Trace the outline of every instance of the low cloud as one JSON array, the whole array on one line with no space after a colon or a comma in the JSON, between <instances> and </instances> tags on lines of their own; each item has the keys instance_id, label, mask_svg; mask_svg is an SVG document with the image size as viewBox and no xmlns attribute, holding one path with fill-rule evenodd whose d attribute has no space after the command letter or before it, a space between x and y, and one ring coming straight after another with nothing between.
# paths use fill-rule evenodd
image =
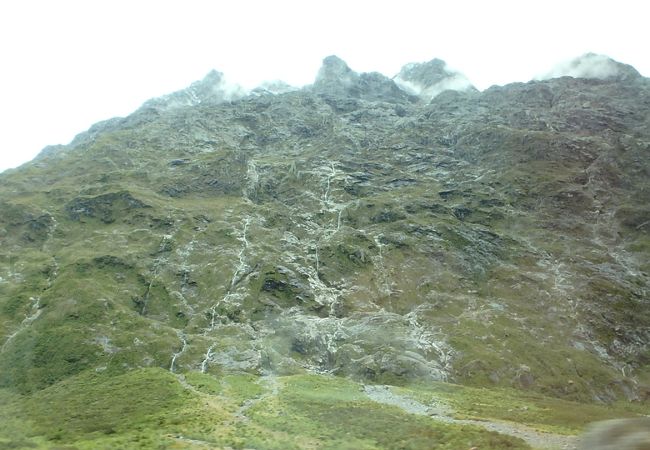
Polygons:
<instances>
[{"instance_id":1,"label":"low cloud","mask_svg":"<svg viewBox=\"0 0 650 450\"><path fill-rule=\"evenodd\" d=\"M604 55L589 53L580 57L561 63L556 66L549 72L535 79L542 80L567 76L578 78L604 79L617 78L623 75L621 64Z\"/></svg>"},{"instance_id":2,"label":"low cloud","mask_svg":"<svg viewBox=\"0 0 650 450\"><path fill-rule=\"evenodd\" d=\"M430 100L446 90L465 91L473 89L473 86L469 80L464 76L460 74L454 74L430 86L425 86L416 82L404 80L398 77L394 78L394 82L403 90L409 93L420 97L426 100Z\"/></svg>"},{"instance_id":3,"label":"low cloud","mask_svg":"<svg viewBox=\"0 0 650 450\"><path fill-rule=\"evenodd\" d=\"M299 90L299 88L292 86L285 82L280 80L274 80L272 81L264 81L258 86L251 91L251 94L256 95L276 95L294 91Z\"/></svg>"}]
</instances>

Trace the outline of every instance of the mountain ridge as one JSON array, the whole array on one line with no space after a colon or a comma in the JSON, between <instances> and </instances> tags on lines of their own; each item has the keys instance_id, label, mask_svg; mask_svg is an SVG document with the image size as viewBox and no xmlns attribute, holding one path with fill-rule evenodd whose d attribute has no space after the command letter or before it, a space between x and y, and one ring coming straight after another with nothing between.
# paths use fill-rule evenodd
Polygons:
<instances>
[{"instance_id":1,"label":"mountain ridge","mask_svg":"<svg viewBox=\"0 0 650 450\"><path fill-rule=\"evenodd\" d=\"M176 106L193 106L203 101L219 103L242 99L251 96L282 94L303 89L318 89L319 82L317 74L314 84L301 87L292 86L280 80L261 83L258 87L248 90L237 84L227 80L222 72L212 69L203 79L192 83L187 88L146 101L138 110L147 109L168 108ZM413 101L419 96L425 103L446 90L461 92L479 92L461 72L449 69L443 60L435 58L429 62L405 64L397 75L391 78L395 85L388 88L390 94L402 97L395 91L395 86ZM616 61L606 56L592 53L587 53L581 56L559 64L543 76L527 82L513 82L504 86L542 81L565 76L598 79L605 79L625 81L646 79L631 66ZM338 66L341 73L330 75L329 81L321 81L321 84L347 84L335 78L343 73L348 77L347 83L359 78L359 73L354 71L341 59L333 54L324 59L320 71L327 69L330 65ZM74 146L88 134L93 135L98 131L121 123L126 117L114 117L94 124L86 131L79 133L67 146ZM364 73L364 83L370 87L373 79L380 84L386 84L387 77L377 72ZM36 157L60 150L67 145L46 146ZM485 90L500 87L496 85Z\"/></svg>"},{"instance_id":2,"label":"mountain ridge","mask_svg":"<svg viewBox=\"0 0 650 450\"><path fill-rule=\"evenodd\" d=\"M183 105L190 106L205 101L218 103L239 100L249 96L274 95L310 88L314 85L308 85L301 87L292 86L280 80L264 82L252 89L248 90L237 84L227 80L222 72L212 69L204 78L181 90L145 101L139 109L148 108L166 108ZM436 58L427 62L405 64L399 72L391 78L397 87L414 101L415 97L420 97L423 102L431 100L444 91L472 92L477 90L462 73L449 69L443 60ZM631 66L616 61L604 55L587 53L579 57L558 64L544 75L527 82L513 82L508 84L529 83L567 76L581 78L620 80L636 80L645 78ZM88 133L92 134L103 128L119 123L125 117L114 117L94 124L86 131L79 133L67 146L73 146ZM351 69L343 60L333 54L324 59L320 70L329 65L328 61L336 61L352 79L360 75ZM45 146L35 158L63 148L64 144ZM372 77L385 80L386 76L377 72L365 73L366 85ZM395 90L392 86L391 92L395 96ZM318 85L317 78L314 84Z\"/></svg>"}]
</instances>

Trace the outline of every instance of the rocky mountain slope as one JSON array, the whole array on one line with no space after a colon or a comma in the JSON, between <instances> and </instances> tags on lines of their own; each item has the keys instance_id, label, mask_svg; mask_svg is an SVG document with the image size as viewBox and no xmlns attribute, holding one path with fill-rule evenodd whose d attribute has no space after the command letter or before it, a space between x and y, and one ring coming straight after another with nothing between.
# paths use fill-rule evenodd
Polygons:
<instances>
[{"instance_id":1,"label":"rocky mountain slope","mask_svg":"<svg viewBox=\"0 0 650 450\"><path fill-rule=\"evenodd\" d=\"M252 392L277 377L297 389L285 391L284 406L315 377L339 393L336 383L388 384L423 389L444 381L532 398L589 403L634 402L647 405L650 388L650 313L648 293L650 265L650 81L629 67L610 60L608 76L597 78L562 77L477 90L440 61L406 66L394 80L377 73L356 73L337 57L326 57L313 85L297 89L278 83L247 93L226 84L217 71L181 91L150 101L129 116L98 123L67 146L48 147L33 162L0 175L0 382L14 406L71 389L88 377L102 377L104 384L142 375L150 389L168 389L178 378L188 390L169 398L183 405L182 395L205 396L210 383L220 380L219 392L253 376ZM30 420L40 421L34 409L15 406ZM369 448L397 448L398 444L376 440ZM563 408L552 402L553 415ZM275 448L268 441L257 448Z\"/></svg>"}]
</instances>

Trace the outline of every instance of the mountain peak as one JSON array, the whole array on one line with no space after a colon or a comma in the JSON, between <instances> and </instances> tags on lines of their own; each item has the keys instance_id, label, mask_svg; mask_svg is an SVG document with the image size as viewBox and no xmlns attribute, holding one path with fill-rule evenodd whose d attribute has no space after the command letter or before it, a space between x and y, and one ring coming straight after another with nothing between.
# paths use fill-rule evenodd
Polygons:
<instances>
[{"instance_id":1,"label":"mountain peak","mask_svg":"<svg viewBox=\"0 0 650 450\"><path fill-rule=\"evenodd\" d=\"M342 93L359 79L359 74L354 71L340 58L334 55L331 55L323 59L322 65L318 72L313 86L316 91L338 93Z\"/></svg>"},{"instance_id":2,"label":"mountain peak","mask_svg":"<svg viewBox=\"0 0 650 450\"><path fill-rule=\"evenodd\" d=\"M423 63L410 63L403 66L399 73L393 79L400 88L427 101L446 90L464 91L471 90L476 90L471 83L462 73L449 69L445 61L435 58L433 60Z\"/></svg>"},{"instance_id":3,"label":"mountain peak","mask_svg":"<svg viewBox=\"0 0 650 450\"><path fill-rule=\"evenodd\" d=\"M349 67L346 62L339 57L335 55L329 55L323 59L322 66L322 70L331 71L337 73L348 73L353 71Z\"/></svg>"},{"instance_id":4,"label":"mountain peak","mask_svg":"<svg viewBox=\"0 0 650 450\"><path fill-rule=\"evenodd\" d=\"M401 78L407 78L411 81L419 81L425 83L435 83L448 76L449 74L446 68L446 62L435 57L433 60L422 63L409 63L403 66L400 72Z\"/></svg>"},{"instance_id":5,"label":"mountain peak","mask_svg":"<svg viewBox=\"0 0 650 450\"><path fill-rule=\"evenodd\" d=\"M575 78L582 78L597 79L613 81L626 81L641 78L640 73L633 67L629 65L621 63L607 56L593 53L587 53L574 59L558 64L549 72L540 78L547 79L568 76Z\"/></svg>"},{"instance_id":6,"label":"mountain peak","mask_svg":"<svg viewBox=\"0 0 650 450\"><path fill-rule=\"evenodd\" d=\"M332 54L324 59L312 88L315 92L328 95L357 98L372 101L402 102L408 99L408 95L399 88L391 79L377 72L359 74L352 69L340 58Z\"/></svg>"},{"instance_id":7,"label":"mountain peak","mask_svg":"<svg viewBox=\"0 0 650 450\"><path fill-rule=\"evenodd\" d=\"M152 107L158 110L164 110L173 109L179 107L197 105L203 103L220 103L239 99L247 96L247 91L241 86L235 83L228 81L222 72L212 69L201 80L193 82L189 87L145 102L144 107Z\"/></svg>"}]
</instances>

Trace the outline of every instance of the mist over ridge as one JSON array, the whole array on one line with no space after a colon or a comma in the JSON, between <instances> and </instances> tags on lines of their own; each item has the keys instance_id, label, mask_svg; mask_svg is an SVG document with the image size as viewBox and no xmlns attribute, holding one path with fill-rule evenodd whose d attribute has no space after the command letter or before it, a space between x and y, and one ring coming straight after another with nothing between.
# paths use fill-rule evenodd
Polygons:
<instances>
[{"instance_id":1,"label":"mist over ridge","mask_svg":"<svg viewBox=\"0 0 650 450\"><path fill-rule=\"evenodd\" d=\"M320 71L316 75L314 83L303 86L292 86L281 80L268 80L251 89L246 89L234 80L228 78L226 74L213 70L202 80L193 83L188 88L149 101L144 105L151 105L160 102L177 105L187 105L196 104L203 100L214 101L232 101L251 95L280 94L301 89L317 89L328 82L330 88L338 84L343 89L348 88L361 77L373 76L387 78L387 75L376 72L366 73L358 73L349 67L346 62L334 55L324 58ZM462 92L478 91L464 74L451 68L442 60L435 58L428 62L405 64L399 72L391 78L396 87L408 94L419 97L423 101L429 101L446 90ZM580 78L605 80L642 77L633 67L618 62L604 55L587 53L573 59L559 63L543 75L535 77L531 80L547 80L565 76Z\"/></svg>"}]
</instances>

